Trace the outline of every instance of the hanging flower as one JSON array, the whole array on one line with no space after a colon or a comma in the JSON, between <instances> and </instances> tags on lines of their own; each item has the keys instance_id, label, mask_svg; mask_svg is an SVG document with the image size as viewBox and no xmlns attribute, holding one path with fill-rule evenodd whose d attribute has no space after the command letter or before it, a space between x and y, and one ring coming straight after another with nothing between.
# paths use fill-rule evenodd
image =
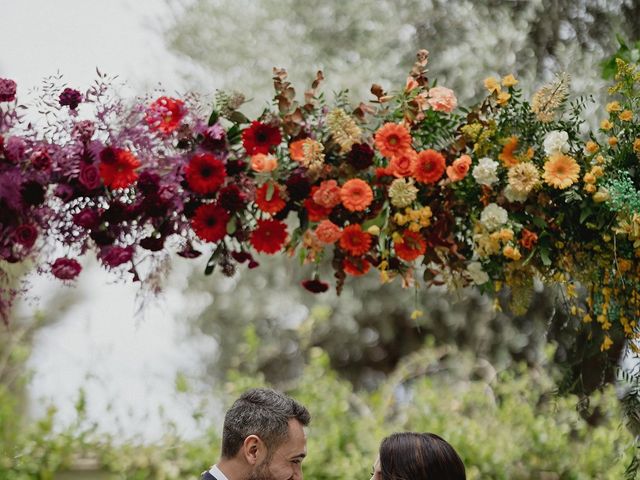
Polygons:
<instances>
[{"instance_id":1,"label":"hanging flower","mask_svg":"<svg viewBox=\"0 0 640 480\"><path fill-rule=\"evenodd\" d=\"M416 180L423 183L435 183L440 179L445 171L446 166L444 156L435 150L429 149L418 153L414 168L413 175Z\"/></svg>"},{"instance_id":2,"label":"hanging flower","mask_svg":"<svg viewBox=\"0 0 640 480\"><path fill-rule=\"evenodd\" d=\"M124 247L118 246L108 245L101 248L98 256L104 265L111 268L114 268L132 260L134 252L134 248L131 246Z\"/></svg>"},{"instance_id":3,"label":"hanging flower","mask_svg":"<svg viewBox=\"0 0 640 480\"><path fill-rule=\"evenodd\" d=\"M134 170L140 166L140 162L133 153L128 150L107 147L103 150L104 156L101 152L101 161L99 165L100 175L105 185L112 189L125 188L135 182L138 177L138 173Z\"/></svg>"},{"instance_id":4,"label":"hanging flower","mask_svg":"<svg viewBox=\"0 0 640 480\"><path fill-rule=\"evenodd\" d=\"M411 148L412 139L408 130L402 125L391 123L386 123L375 133L375 145L382 155L386 157L391 158L400 154L404 151Z\"/></svg>"},{"instance_id":5,"label":"hanging flower","mask_svg":"<svg viewBox=\"0 0 640 480\"><path fill-rule=\"evenodd\" d=\"M266 182L256 190L255 202L259 209L264 212L272 215L277 213L285 207L286 203L281 196L281 190L277 184L270 182ZM269 198L269 191L271 188L271 195Z\"/></svg>"},{"instance_id":6,"label":"hanging flower","mask_svg":"<svg viewBox=\"0 0 640 480\"><path fill-rule=\"evenodd\" d=\"M369 271L370 267L370 263L366 260L362 258L351 259L345 258L342 263L342 266L345 273L352 276L361 276L365 274Z\"/></svg>"},{"instance_id":7,"label":"hanging flower","mask_svg":"<svg viewBox=\"0 0 640 480\"><path fill-rule=\"evenodd\" d=\"M51 266L51 271L53 275L57 278L61 280L71 280L77 277L82 269L80 263L74 259L66 257L62 257L56 259Z\"/></svg>"},{"instance_id":8,"label":"hanging flower","mask_svg":"<svg viewBox=\"0 0 640 480\"><path fill-rule=\"evenodd\" d=\"M413 174L417 157L417 153L412 149L408 149L393 157L390 162L388 167L390 172L397 178L409 177Z\"/></svg>"},{"instance_id":9,"label":"hanging flower","mask_svg":"<svg viewBox=\"0 0 640 480\"><path fill-rule=\"evenodd\" d=\"M209 242L216 242L222 239L227 234L227 224L230 218L229 213L223 208L215 204L203 204L196 209L194 215L191 220L191 226L198 237L203 240Z\"/></svg>"},{"instance_id":10,"label":"hanging flower","mask_svg":"<svg viewBox=\"0 0 640 480\"><path fill-rule=\"evenodd\" d=\"M190 161L185 170L185 176L190 189L199 194L204 195L208 195L217 191L224 182L226 177L226 172L224 164L212 154L208 153L200 153L193 156Z\"/></svg>"},{"instance_id":11,"label":"hanging flower","mask_svg":"<svg viewBox=\"0 0 640 480\"><path fill-rule=\"evenodd\" d=\"M362 231L361 225L357 224L353 225L350 225L344 228L339 242L340 247L354 257L358 257L363 255L369 251L373 239L369 233Z\"/></svg>"},{"instance_id":12,"label":"hanging flower","mask_svg":"<svg viewBox=\"0 0 640 480\"><path fill-rule=\"evenodd\" d=\"M449 179L453 182L459 181L465 178L469 171L472 160L469 155L463 155L453 161L452 165L446 168L446 172Z\"/></svg>"},{"instance_id":13,"label":"hanging flower","mask_svg":"<svg viewBox=\"0 0 640 480\"><path fill-rule=\"evenodd\" d=\"M258 121L253 121L249 127L243 130L242 135L242 139L246 152L250 155L261 154L268 154L272 148L280 144L282 139L280 131L277 127L273 127Z\"/></svg>"},{"instance_id":14,"label":"hanging flower","mask_svg":"<svg viewBox=\"0 0 640 480\"><path fill-rule=\"evenodd\" d=\"M370 205L373 199L373 193L371 187L364 181L360 179L350 179L342 187L340 193L342 203L348 211L363 211Z\"/></svg>"},{"instance_id":15,"label":"hanging flower","mask_svg":"<svg viewBox=\"0 0 640 480\"><path fill-rule=\"evenodd\" d=\"M258 227L251 233L250 242L257 252L261 252L269 254L274 254L281 250L287 237L286 224L277 220L270 219L266 220L258 220Z\"/></svg>"},{"instance_id":16,"label":"hanging flower","mask_svg":"<svg viewBox=\"0 0 640 480\"><path fill-rule=\"evenodd\" d=\"M580 167L573 157L560 153L555 153L549 157L548 161L544 165L544 169L543 178L546 183L551 186L558 189L566 189L579 180Z\"/></svg>"},{"instance_id":17,"label":"hanging flower","mask_svg":"<svg viewBox=\"0 0 640 480\"><path fill-rule=\"evenodd\" d=\"M316 236L320 242L327 244L332 244L339 240L342 235L342 231L339 227L329 220L323 220L317 225L315 232Z\"/></svg>"},{"instance_id":18,"label":"hanging flower","mask_svg":"<svg viewBox=\"0 0 640 480\"><path fill-rule=\"evenodd\" d=\"M146 113L145 120L151 130L160 132L166 135L171 133L179 127L180 123L186 114L183 101L166 96L162 96L152 103Z\"/></svg>"},{"instance_id":19,"label":"hanging flower","mask_svg":"<svg viewBox=\"0 0 640 480\"><path fill-rule=\"evenodd\" d=\"M317 279L313 279L311 280L307 280L302 282L302 286L307 290L312 293L322 293L327 291L329 287L328 284Z\"/></svg>"},{"instance_id":20,"label":"hanging flower","mask_svg":"<svg viewBox=\"0 0 640 480\"><path fill-rule=\"evenodd\" d=\"M408 262L412 261L419 257L425 253L427 244L423 236L417 232L413 232L409 230L405 230L402 235L400 242L399 239L394 241L394 246L397 257Z\"/></svg>"}]
</instances>

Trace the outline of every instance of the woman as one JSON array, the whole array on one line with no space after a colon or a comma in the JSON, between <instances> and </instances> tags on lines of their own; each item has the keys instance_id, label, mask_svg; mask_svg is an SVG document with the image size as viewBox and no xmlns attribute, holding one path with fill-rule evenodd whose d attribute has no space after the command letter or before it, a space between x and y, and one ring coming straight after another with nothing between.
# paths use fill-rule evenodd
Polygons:
<instances>
[{"instance_id":1,"label":"woman","mask_svg":"<svg viewBox=\"0 0 640 480\"><path fill-rule=\"evenodd\" d=\"M464 464L452 446L439 436L431 433L419 433L407 432L393 434L383 440L380 447L379 456L374 466L371 480L466 480Z\"/></svg>"}]
</instances>

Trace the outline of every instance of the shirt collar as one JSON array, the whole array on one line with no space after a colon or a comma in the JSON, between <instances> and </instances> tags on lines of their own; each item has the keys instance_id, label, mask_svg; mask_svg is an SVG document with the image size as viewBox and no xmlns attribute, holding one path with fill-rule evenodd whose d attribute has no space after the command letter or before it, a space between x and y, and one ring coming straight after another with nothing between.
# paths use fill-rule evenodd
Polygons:
<instances>
[{"instance_id":1,"label":"shirt collar","mask_svg":"<svg viewBox=\"0 0 640 480\"><path fill-rule=\"evenodd\" d=\"M227 476L219 469L217 465L213 465L209 472L212 475L218 480L228 480Z\"/></svg>"}]
</instances>

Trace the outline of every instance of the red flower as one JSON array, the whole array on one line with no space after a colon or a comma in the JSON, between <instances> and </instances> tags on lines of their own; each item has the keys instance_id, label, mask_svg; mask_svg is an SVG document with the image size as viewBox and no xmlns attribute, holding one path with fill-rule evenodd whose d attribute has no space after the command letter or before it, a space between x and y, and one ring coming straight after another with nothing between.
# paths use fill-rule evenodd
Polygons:
<instances>
[{"instance_id":1,"label":"red flower","mask_svg":"<svg viewBox=\"0 0 640 480\"><path fill-rule=\"evenodd\" d=\"M144 118L152 131L159 131L164 134L168 134L176 130L185 115L184 102L180 100L162 96L151 104Z\"/></svg>"},{"instance_id":2,"label":"red flower","mask_svg":"<svg viewBox=\"0 0 640 480\"><path fill-rule=\"evenodd\" d=\"M328 290L329 286L328 284L317 279L312 280L307 280L302 282L302 286L307 290L312 293L322 293Z\"/></svg>"},{"instance_id":3,"label":"red flower","mask_svg":"<svg viewBox=\"0 0 640 480\"><path fill-rule=\"evenodd\" d=\"M427 183L435 183L441 178L446 168L445 159L441 153L431 149L419 152L416 160L413 175L418 182Z\"/></svg>"},{"instance_id":4,"label":"red flower","mask_svg":"<svg viewBox=\"0 0 640 480\"><path fill-rule=\"evenodd\" d=\"M272 147L279 145L282 139L281 134L278 128L267 125L257 121L252 121L251 126L243 130L242 139L246 152L250 155L261 154L268 154Z\"/></svg>"},{"instance_id":5,"label":"red flower","mask_svg":"<svg viewBox=\"0 0 640 480\"><path fill-rule=\"evenodd\" d=\"M366 260L361 258L353 259L349 259L345 258L342 264L343 270L348 274L352 276L360 276L365 274L369 271L370 267L370 263Z\"/></svg>"},{"instance_id":6,"label":"red flower","mask_svg":"<svg viewBox=\"0 0 640 480\"><path fill-rule=\"evenodd\" d=\"M402 235L403 242L394 242L395 250L397 257L408 262L414 260L425 253L426 249L426 241L419 233L406 230Z\"/></svg>"},{"instance_id":7,"label":"red flower","mask_svg":"<svg viewBox=\"0 0 640 480\"><path fill-rule=\"evenodd\" d=\"M370 248L372 240L370 234L362 231L361 227L358 223L353 225L350 225L344 228L341 236L339 242L340 247L354 257L358 257L364 255Z\"/></svg>"},{"instance_id":8,"label":"red flower","mask_svg":"<svg viewBox=\"0 0 640 480\"><path fill-rule=\"evenodd\" d=\"M213 155L209 153L201 153L193 156L186 168L185 175L189 187L195 192L204 195L214 193L223 183L226 176L226 172L224 164Z\"/></svg>"},{"instance_id":9,"label":"red flower","mask_svg":"<svg viewBox=\"0 0 640 480\"><path fill-rule=\"evenodd\" d=\"M260 187L256 191L255 203L261 211L271 214L275 214L282 210L285 207L286 203L280 196L280 188L274 183L270 182L266 182ZM270 199L268 194L271 187L272 189Z\"/></svg>"},{"instance_id":10,"label":"red flower","mask_svg":"<svg viewBox=\"0 0 640 480\"><path fill-rule=\"evenodd\" d=\"M310 197L305 200L304 205L308 213L308 217L309 221L314 222L318 222L323 220L327 218L333 209L324 207L316 203L313 199L313 197L320 187L317 186L312 187Z\"/></svg>"},{"instance_id":11,"label":"red flower","mask_svg":"<svg viewBox=\"0 0 640 480\"><path fill-rule=\"evenodd\" d=\"M192 227L198 237L205 241L212 242L216 242L222 239L227 234L227 226L230 216L228 212L223 208L214 204L204 204L197 208L191 221Z\"/></svg>"},{"instance_id":12,"label":"red flower","mask_svg":"<svg viewBox=\"0 0 640 480\"><path fill-rule=\"evenodd\" d=\"M269 254L277 253L282 247L287 237L286 224L277 220L270 219L268 220L258 220L258 227L251 233L250 242L257 252L261 252Z\"/></svg>"},{"instance_id":13,"label":"red flower","mask_svg":"<svg viewBox=\"0 0 640 480\"><path fill-rule=\"evenodd\" d=\"M135 169L140 166L140 161L135 157L133 153L127 150L115 148L107 148L109 151L109 155L101 155L101 161L99 165L100 175L105 185L112 189L123 188L127 187L136 181L138 175Z\"/></svg>"},{"instance_id":14,"label":"red flower","mask_svg":"<svg viewBox=\"0 0 640 480\"><path fill-rule=\"evenodd\" d=\"M75 278L80 272L82 268L80 264L74 259L66 257L62 257L55 260L51 266L51 271L54 276L59 279L64 280L71 280Z\"/></svg>"}]
</instances>

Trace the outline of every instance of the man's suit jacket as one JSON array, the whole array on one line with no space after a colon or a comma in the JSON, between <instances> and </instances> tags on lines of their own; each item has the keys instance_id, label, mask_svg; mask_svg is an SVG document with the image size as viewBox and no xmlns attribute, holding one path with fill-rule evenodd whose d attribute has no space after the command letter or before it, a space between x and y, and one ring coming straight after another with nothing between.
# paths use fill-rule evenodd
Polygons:
<instances>
[{"instance_id":1,"label":"man's suit jacket","mask_svg":"<svg viewBox=\"0 0 640 480\"><path fill-rule=\"evenodd\" d=\"M201 479L202 480L218 480L208 471L206 471L202 474Z\"/></svg>"}]
</instances>

